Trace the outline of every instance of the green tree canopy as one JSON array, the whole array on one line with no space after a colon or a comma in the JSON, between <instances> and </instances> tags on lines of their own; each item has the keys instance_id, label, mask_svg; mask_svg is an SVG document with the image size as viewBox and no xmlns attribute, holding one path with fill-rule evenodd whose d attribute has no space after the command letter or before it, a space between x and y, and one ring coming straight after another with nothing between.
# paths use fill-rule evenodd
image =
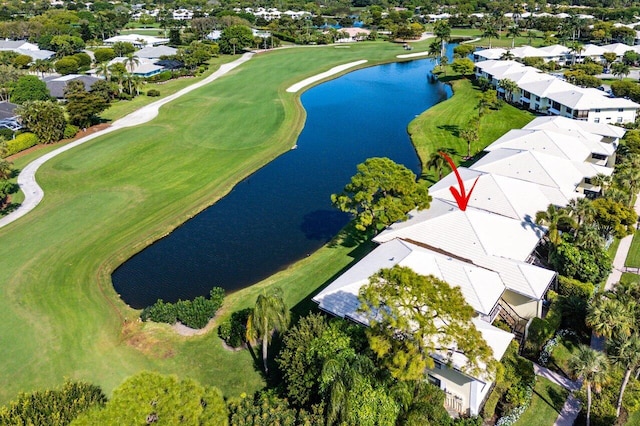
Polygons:
<instances>
[{"instance_id":1,"label":"green tree canopy","mask_svg":"<svg viewBox=\"0 0 640 426\"><path fill-rule=\"evenodd\" d=\"M378 230L396 221L406 219L408 212L416 208L421 209L428 208L431 198L428 194L427 181L416 182L416 175L405 167L394 162L387 158L371 158L356 167L358 171L340 194L334 194L330 197L334 205L339 209L355 216L356 228L362 231L373 228Z\"/></svg>"},{"instance_id":2,"label":"green tree canopy","mask_svg":"<svg viewBox=\"0 0 640 426\"><path fill-rule=\"evenodd\" d=\"M46 144L56 142L62 139L67 122L65 116L64 110L58 103L51 101L29 101L18 107L16 112L20 117L21 123L31 131L36 134L40 142Z\"/></svg>"},{"instance_id":3,"label":"green tree canopy","mask_svg":"<svg viewBox=\"0 0 640 426\"><path fill-rule=\"evenodd\" d=\"M79 68L79 64L77 59L72 56L66 56L56 61L54 66L56 71L60 74L65 75L72 74L77 72Z\"/></svg>"},{"instance_id":4,"label":"green tree canopy","mask_svg":"<svg viewBox=\"0 0 640 426\"><path fill-rule=\"evenodd\" d=\"M239 50L253 45L253 34L250 28L244 25L231 25L223 30L218 43L220 48L220 52L227 54L234 54Z\"/></svg>"},{"instance_id":5,"label":"green tree canopy","mask_svg":"<svg viewBox=\"0 0 640 426\"><path fill-rule=\"evenodd\" d=\"M116 54L113 48L99 48L94 51L95 62L98 63L106 62L111 60L115 58Z\"/></svg>"},{"instance_id":6,"label":"green tree canopy","mask_svg":"<svg viewBox=\"0 0 640 426\"><path fill-rule=\"evenodd\" d=\"M69 122L80 127L88 127L97 119L97 115L108 107L109 103L100 93L87 92L82 81L70 81L65 90L65 99L67 99L66 109L69 115Z\"/></svg>"},{"instance_id":7,"label":"green tree canopy","mask_svg":"<svg viewBox=\"0 0 640 426\"><path fill-rule=\"evenodd\" d=\"M458 58L453 61L452 66L453 71L459 74L464 75L470 75L474 73L474 64L471 59L464 57L466 58Z\"/></svg>"},{"instance_id":8,"label":"green tree canopy","mask_svg":"<svg viewBox=\"0 0 640 426\"><path fill-rule=\"evenodd\" d=\"M36 76L30 75L22 75L17 81L11 92L11 101L18 104L22 104L28 101L45 100L50 99L50 95L45 83L37 78Z\"/></svg>"},{"instance_id":9,"label":"green tree canopy","mask_svg":"<svg viewBox=\"0 0 640 426\"><path fill-rule=\"evenodd\" d=\"M598 198L593 203L593 207L595 211L594 216L594 222L596 227L604 238L614 236L618 238L622 238L633 233L638 219L637 215L633 209L619 202L606 198Z\"/></svg>"},{"instance_id":10,"label":"green tree canopy","mask_svg":"<svg viewBox=\"0 0 640 426\"><path fill-rule=\"evenodd\" d=\"M176 376L165 376L157 373L147 372L142 372L128 379L114 391L112 398L102 410L92 410L80 416L73 424L78 426L87 425L162 424L168 425L177 424L199 425L197 424L228 425L228 419L227 408L221 393L217 388L204 387L192 379L179 380Z\"/></svg>"},{"instance_id":11,"label":"green tree canopy","mask_svg":"<svg viewBox=\"0 0 640 426\"><path fill-rule=\"evenodd\" d=\"M478 374L481 370L493 374L497 364L489 347L471 321L475 313L472 307L467 304L460 289L432 276L423 276L406 267L396 266L390 269L383 269L370 278L370 283L360 289L361 312L369 320L369 328L367 334L371 348L394 377L400 380L415 380L424 379L424 368L434 368L434 362L431 355L437 351L442 354L456 352L465 355L469 362L463 369L469 374Z\"/></svg>"}]
</instances>

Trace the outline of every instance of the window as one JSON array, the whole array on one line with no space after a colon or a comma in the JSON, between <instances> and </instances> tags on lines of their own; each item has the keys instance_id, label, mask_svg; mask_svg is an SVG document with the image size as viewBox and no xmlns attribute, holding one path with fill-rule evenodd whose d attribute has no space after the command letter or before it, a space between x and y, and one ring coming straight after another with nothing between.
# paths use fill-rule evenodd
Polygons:
<instances>
[{"instance_id":1,"label":"window","mask_svg":"<svg viewBox=\"0 0 640 426\"><path fill-rule=\"evenodd\" d=\"M618 112L623 112L623 108L618 108Z\"/></svg>"},{"instance_id":2,"label":"window","mask_svg":"<svg viewBox=\"0 0 640 426\"><path fill-rule=\"evenodd\" d=\"M601 109L595 109L596 114L597 113L600 113L601 111Z\"/></svg>"},{"instance_id":3,"label":"window","mask_svg":"<svg viewBox=\"0 0 640 426\"><path fill-rule=\"evenodd\" d=\"M428 375L428 382L432 384L439 388L441 388L441 380L429 374Z\"/></svg>"},{"instance_id":4,"label":"window","mask_svg":"<svg viewBox=\"0 0 640 426\"><path fill-rule=\"evenodd\" d=\"M595 118L594 121L595 123L599 123L600 122L600 118Z\"/></svg>"},{"instance_id":5,"label":"window","mask_svg":"<svg viewBox=\"0 0 640 426\"><path fill-rule=\"evenodd\" d=\"M584 179L584 183L587 184L591 184L591 178L585 177Z\"/></svg>"},{"instance_id":6,"label":"window","mask_svg":"<svg viewBox=\"0 0 640 426\"><path fill-rule=\"evenodd\" d=\"M555 110L560 111L561 106L558 102L554 101L552 102L552 106Z\"/></svg>"},{"instance_id":7,"label":"window","mask_svg":"<svg viewBox=\"0 0 640 426\"><path fill-rule=\"evenodd\" d=\"M592 153L592 158L598 160L606 160L607 158L607 156L602 154L594 153Z\"/></svg>"},{"instance_id":8,"label":"window","mask_svg":"<svg viewBox=\"0 0 640 426\"><path fill-rule=\"evenodd\" d=\"M535 100L538 101L540 101L540 97L539 96L535 96Z\"/></svg>"},{"instance_id":9,"label":"window","mask_svg":"<svg viewBox=\"0 0 640 426\"><path fill-rule=\"evenodd\" d=\"M566 110L566 111L568 114L572 114L573 112L573 110L572 109L567 107Z\"/></svg>"},{"instance_id":10,"label":"window","mask_svg":"<svg viewBox=\"0 0 640 426\"><path fill-rule=\"evenodd\" d=\"M618 117L617 119L617 123L621 123L623 122L623 118L622 117Z\"/></svg>"}]
</instances>

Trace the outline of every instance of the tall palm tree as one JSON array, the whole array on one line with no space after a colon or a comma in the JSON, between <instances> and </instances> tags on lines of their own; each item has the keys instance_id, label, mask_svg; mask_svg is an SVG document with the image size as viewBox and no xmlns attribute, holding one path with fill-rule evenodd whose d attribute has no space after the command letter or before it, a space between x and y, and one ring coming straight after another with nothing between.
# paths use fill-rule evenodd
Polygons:
<instances>
[{"instance_id":1,"label":"tall palm tree","mask_svg":"<svg viewBox=\"0 0 640 426\"><path fill-rule=\"evenodd\" d=\"M441 153L445 153L449 155L456 155L457 153L455 149L449 148L441 147L431 154L426 164L427 169L433 169L438 176L438 180L442 180L444 169L449 167L449 164L441 154Z\"/></svg>"},{"instance_id":2,"label":"tall palm tree","mask_svg":"<svg viewBox=\"0 0 640 426\"><path fill-rule=\"evenodd\" d=\"M612 177L611 176L600 173L595 176L591 178L591 180L592 184L600 187L601 189L601 193L604 197L606 191L611 185L612 181Z\"/></svg>"},{"instance_id":3,"label":"tall palm tree","mask_svg":"<svg viewBox=\"0 0 640 426\"><path fill-rule=\"evenodd\" d=\"M365 376L369 376L374 367L371 359L364 355L356 354L354 358L347 358L343 356L329 359L324 363L322 370L320 379L321 385L321 392L325 394L327 403L326 412L327 425L340 424L353 424L354 420L351 415L353 407L349 404L349 394L357 385L358 381L363 380Z\"/></svg>"},{"instance_id":4,"label":"tall palm tree","mask_svg":"<svg viewBox=\"0 0 640 426\"><path fill-rule=\"evenodd\" d=\"M516 39L519 35L520 36L521 31L519 27L516 25L512 25L514 26L510 26L507 30L507 36L511 38L512 40L512 46L510 47L514 48L515 46L515 37Z\"/></svg>"},{"instance_id":5,"label":"tall palm tree","mask_svg":"<svg viewBox=\"0 0 640 426\"><path fill-rule=\"evenodd\" d=\"M624 393L630 377L632 373L640 368L640 337L637 333L633 333L629 338L615 341L610 347L609 351L611 359L614 365L617 365L623 368L625 372L619 393L616 410L616 416L619 417Z\"/></svg>"},{"instance_id":6,"label":"tall palm tree","mask_svg":"<svg viewBox=\"0 0 640 426\"><path fill-rule=\"evenodd\" d=\"M548 227L548 240L556 247L561 241L560 229L575 228L575 223L565 209L559 208L553 205L549 205L545 211L538 211L536 214L535 222L540 225Z\"/></svg>"},{"instance_id":7,"label":"tall palm tree","mask_svg":"<svg viewBox=\"0 0 640 426\"><path fill-rule=\"evenodd\" d=\"M128 73L133 73L133 71L140 63L139 57L133 54L134 53L129 53L123 60L122 62L127 70L130 72Z\"/></svg>"},{"instance_id":8,"label":"tall palm tree","mask_svg":"<svg viewBox=\"0 0 640 426\"><path fill-rule=\"evenodd\" d=\"M513 94L517 89L518 91L518 86L516 82L508 78L505 78L499 81L498 87L504 90L505 98L510 104L513 100Z\"/></svg>"},{"instance_id":9,"label":"tall palm tree","mask_svg":"<svg viewBox=\"0 0 640 426\"><path fill-rule=\"evenodd\" d=\"M593 253L597 253L599 249L605 246L605 242L604 238L600 235L599 231L593 226L588 225L584 225L577 228L575 239L575 243L576 247L589 252Z\"/></svg>"},{"instance_id":10,"label":"tall palm tree","mask_svg":"<svg viewBox=\"0 0 640 426\"><path fill-rule=\"evenodd\" d=\"M619 168L616 174L616 180L619 186L623 189L627 191L627 198L626 203L629 207L633 206L634 197L640 189L640 170L635 166L630 164L628 167L619 167Z\"/></svg>"},{"instance_id":11,"label":"tall palm tree","mask_svg":"<svg viewBox=\"0 0 640 426\"><path fill-rule=\"evenodd\" d=\"M96 71L96 75L100 76L100 75L104 76L105 80L110 81L110 75L111 77L109 65L107 61L101 63L97 64L95 69Z\"/></svg>"},{"instance_id":12,"label":"tall palm tree","mask_svg":"<svg viewBox=\"0 0 640 426\"><path fill-rule=\"evenodd\" d=\"M620 81L621 80L628 75L629 75L630 71L630 66L622 62L614 62L611 67L611 71L613 75L619 77Z\"/></svg>"},{"instance_id":13,"label":"tall palm tree","mask_svg":"<svg viewBox=\"0 0 640 426\"><path fill-rule=\"evenodd\" d=\"M492 21L488 20L483 24L482 31L483 29L482 37L484 38L488 38L489 44L489 49L493 48L492 47L491 41L494 37L495 39L499 38L499 34L494 25Z\"/></svg>"},{"instance_id":14,"label":"tall palm tree","mask_svg":"<svg viewBox=\"0 0 640 426\"><path fill-rule=\"evenodd\" d=\"M477 127L472 125L468 125L468 127L460 132L460 137L466 142L468 147L467 158L471 158L471 143L479 140L479 133Z\"/></svg>"},{"instance_id":15,"label":"tall palm tree","mask_svg":"<svg viewBox=\"0 0 640 426\"><path fill-rule=\"evenodd\" d=\"M584 46L580 43L575 42L571 44L570 49L571 54L572 52L572 63L575 65L577 61L577 57L584 51Z\"/></svg>"},{"instance_id":16,"label":"tall palm tree","mask_svg":"<svg viewBox=\"0 0 640 426\"><path fill-rule=\"evenodd\" d=\"M586 426L590 426L590 417L592 398L592 386L598 393L601 386L607 379L607 372L609 365L606 355L585 345L580 345L576 354L569 361L569 368L575 378L583 380L583 384L587 389L587 403Z\"/></svg>"},{"instance_id":17,"label":"tall palm tree","mask_svg":"<svg viewBox=\"0 0 640 426\"><path fill-rule=\"evenodd\" d=\"M591 223L595 210L590 199L586 198L576 198L569 201L567 208L569 214L575 218L578 226L579 227L586 223Z\"/></svg>"},{"instance_id":18,"label":"tall palm tree","mask_svg":"<svg viewBox=\"0 0 640 426\"><path fill-rule=\"evenodd\" d=\"M254 307L247 321L246 332L247 340L251 342L258 340L262 340L262 354L265 373L268 373L267 356L268 346L275 331L283 331L289 326L290 314L283 299L282 290L279 288L275 288L268 292L264 292L258 296Z\"/></svg>"},{"instance_id":19,"label":"tall palm tree","mask_svg":"<svg viewBox=\"0 0 640 426\"><path fill-rule=\"evenodd\" d=\"M629 336L634 326L634 319L631 311L619 300L605 296L601 296L589 304L585 321L588 326L592 328L593 332L598 336L604 337L607 339L621 339Z\"/></svg>"},{"instance_id":20,"label":"tall palm tree","mask_svg":"<svg viewBox=\"0 0 640 426\"><path fill-rule=\"evenodd\" d=\"M441 50L441 48L439 43L437 40L432 42L429 46L428 51L428 56L433 57L435 58L437 67L439 65L439 61Z\"/></svg>"}]
</instances>

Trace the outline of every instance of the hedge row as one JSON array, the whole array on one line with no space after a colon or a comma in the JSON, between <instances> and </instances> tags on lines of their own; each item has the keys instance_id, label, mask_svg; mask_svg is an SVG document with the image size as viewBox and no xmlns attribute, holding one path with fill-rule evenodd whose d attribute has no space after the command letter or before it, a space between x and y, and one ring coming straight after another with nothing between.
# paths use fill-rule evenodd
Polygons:
<instances>
[{"instance_id":1,"label":"hedge row","mask_svg":"<svg viewBox=\"0 0 640 426\"><path fill-rule=\"evenodd\" d=\"M139 317L144 321L150 321L174 324L178 321L191 328L199 329L205 327L209 321L215 314L222 305L224 297L224 289L215 286L210 292L209 299L199 296L192 301L186 300L180 300L175 303L169 303L159 299L155 304L144 309Z\"/></svg>"},{"instance_id":2,"label":"hedge row","mask_svg":"<svg viewBox=\"0 0 640 426\"><path fill-rule=\"evenodd\" d=\"M106 397L101 389L97 386L81 382L66 382L60 389L54 390L39 391L29 394L20 394L17 400L10 403L0 409L0 425L47 425L56 426L67 425L81 413L94 406L103 406L106 402Z\"/></svg>"},{"instance_id":3,"label":"hedge row","mask_svg":"<svg viewBox=\"0 0 640 426\"><path fill-rule=\"evenodd\" d=\"M537 359L539 352L547 341L553 337L559 328L562 322L562 311L560 302L554 293L550 291L550 299L554 299L548 312L545 319L537 318L533 318L530 325L529 324L527 339L524 346L524 352L530 358Z\"/></svg>"},{"instance_id":4,"label":"hedge row","mask_svg":"<svg viewBox=\"0 0 640 426\"><path fill-rule=\"evenodd\" d=\"M9 156L25 150L38 144L39 142L37 136L32 133L27 132L16 135L14 139L7 141L7 156Z\"/></svg>"}]
</instances>

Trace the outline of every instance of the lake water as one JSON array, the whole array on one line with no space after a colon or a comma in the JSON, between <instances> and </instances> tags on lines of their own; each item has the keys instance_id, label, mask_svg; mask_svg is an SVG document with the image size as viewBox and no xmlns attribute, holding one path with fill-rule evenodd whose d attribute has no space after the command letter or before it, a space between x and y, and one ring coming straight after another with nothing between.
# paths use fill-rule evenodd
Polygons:
<instances>
[{"instance_id":1,"label":"lake water","mask_svg":"<svg viewBox=\"0 0 640 426\"><path fill-rule=\"evenodd\" d=\"M148 306L160 298L167 302L207 295L212 286L219 286L231 291L250 286L312 253L331 239L348 222L349 217L331 206L330 195L340 191L356 171L356 165L371 157L388 157L420 174L420 164L406 130L408 124L417 115L451 95L450 87L439 83L429 83L427 76L433 68L433 60L425 59L409 62L388 64L358 70L310 89L300 98L308 116L297 143L297 148L286 153L238 184L228 195L120 266L112 275L114 287L126 303L135 308Z\"/></svg>"}]
</instances>

